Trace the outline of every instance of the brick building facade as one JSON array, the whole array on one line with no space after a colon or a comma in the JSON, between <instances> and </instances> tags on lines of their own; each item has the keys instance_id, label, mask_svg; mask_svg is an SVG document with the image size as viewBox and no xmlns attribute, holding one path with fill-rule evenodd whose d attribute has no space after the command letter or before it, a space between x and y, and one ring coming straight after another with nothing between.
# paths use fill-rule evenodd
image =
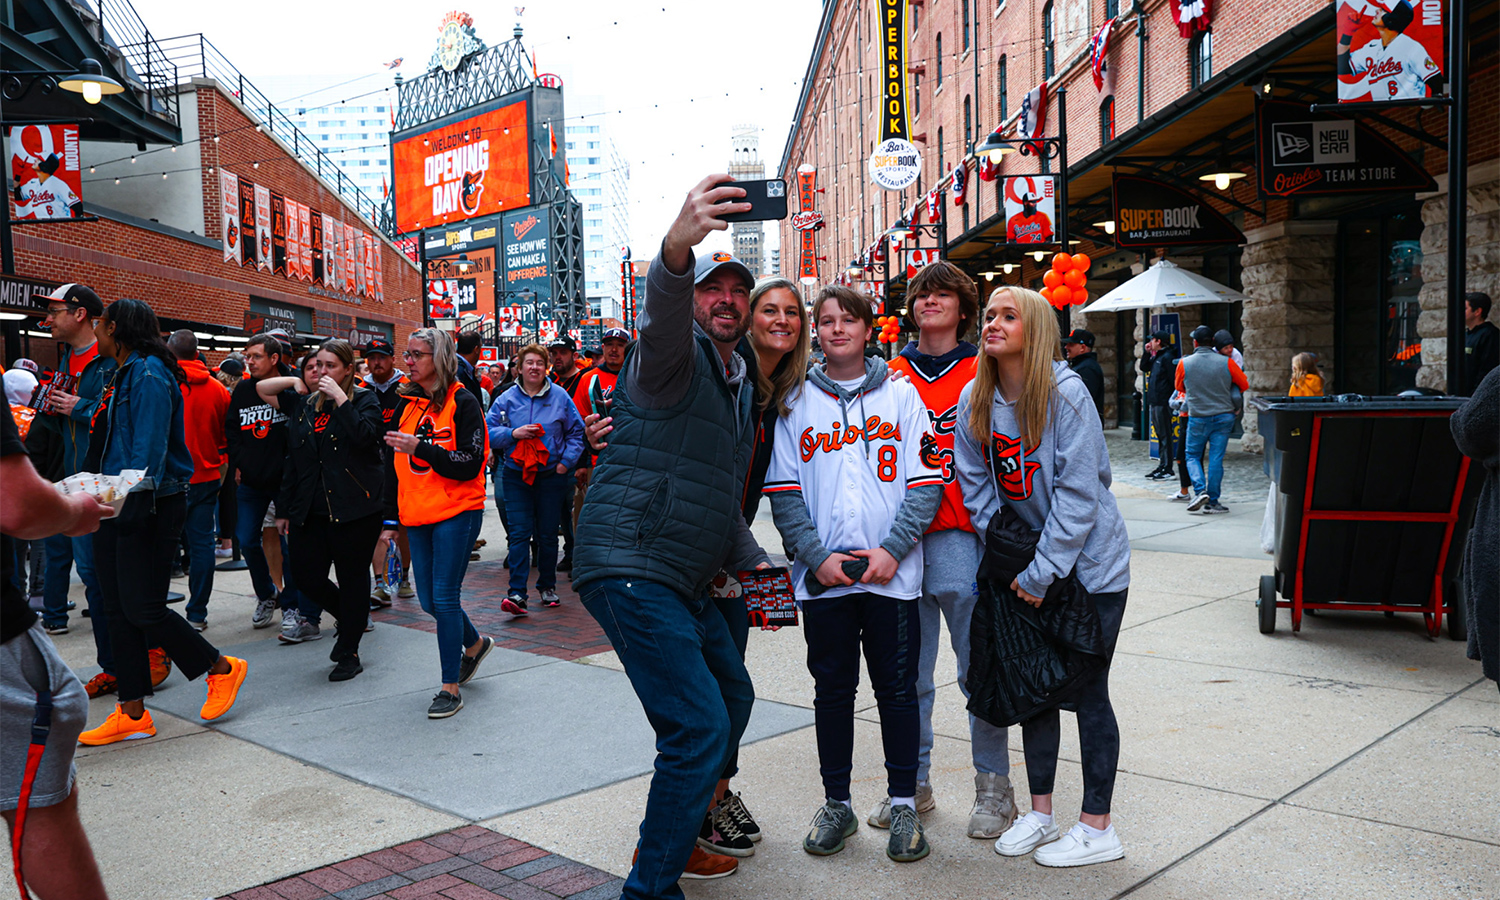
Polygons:
<instances>
[{"instance_id":1,"label":"brick building facade","mask_svg":"<svg viewBox=\"0 0 1500 900\"><path fill-rule=\"evenodd\" d=\"M1382 394L1407 385L1443 386L1446 356L1446 117L1442 109L1395 109L1374 125L1438 181L1435 194L1373 194L1352 198L1260 199L1256 185L1254 130L1255 90L1265 77L1276 79L1269 98L1307 103L1334 95L1334 7L1320 0L1267 4L1253 0L1220 0L1213 6L1211 38L1182 39L1167 0L1057 0L910 0L907 58L908 107L913 141L922 152L922 177L905 192L882 191L869 181L865 164L878 138L878 0L837 0L826 4L780 170L790 180L803 163L816 167L826 228L817 236L823 283L833 280L949 174L996 126L1014 142L1023 97L1046 77L1050 94L1044 135L1059 134L1059 90L1066 89L1070 234L1093 259L1088 292L1094 299L1149 263L1155 252L1121 251L1097 223L1110 219L1111 173L1157 176L1194 189L1246 233L1246 245L1172 249L1173 261L1245 292L1251 303L1179 309L1184 333L1201 322L1232 330L1246 356L1253 394L1283 394L1293 352L1317 350L1332 389ZM1500 284L1500 59L1496 53L1495 0L1468 5L1469 170L1468 288L1496 294ZM967 205L956 206L944 190L941 226L907 239L904 248L941 246L944 255L977 277L983 292L1005 283L1039 286L1041 269L1032 259L995 247L1000 181L980 182L971 163ZM1106 379L1106 425L1129 424L1140 377L1136 366L1150 313L1085 315L1074 305L1065 323L1094 330ZM1359 269L1409 246L1418 253L1416 285L1373 285L1379 304L1400 305L1415 331L1403 346L1407 371L1398 371L1390 336L1378 335L1385 309L1367 303L1336 272ZM1104 89L1095 89L1089 40L1109 16L1115 16ZM1219 160L1247 175L1222 191L1197 179ZM1037 157L1011 153L1001 161L1000 176L1039 173ZM789 222L782 222L782 246L798 245ZM1377 234L1381 246L1362 246L1365 233ZM1258 446L1251 421L1246 447Z\"/></svg>"},{"instance_id":2,"label":"brick building facade","mask_svg":"<svg viewBox=\"0 0 1500 900\"><path fill-rule=\"evenodd\" d=\"M256 116L211 79L196 79L181 86L183 144L137 149L126 143L83 142L84 212L98 220L18 225L14 230L16 275L45 282L78 282L90 285L108 302L124 296L148 302L169 328L186 327L215 338L199 342L212 360L241 345L248 336L246 314L272 308L294 314L304 338L380 334L400 342L422 322L421 291L417 266L276 137L268 133ZM383 280L380 299L224 260L219 172L227 171L354 227L377 242ZM47 364L55 353L49 337L38 336L33 323L5 320L7 355L30 355Z\"/></svg>"}]
</instances>

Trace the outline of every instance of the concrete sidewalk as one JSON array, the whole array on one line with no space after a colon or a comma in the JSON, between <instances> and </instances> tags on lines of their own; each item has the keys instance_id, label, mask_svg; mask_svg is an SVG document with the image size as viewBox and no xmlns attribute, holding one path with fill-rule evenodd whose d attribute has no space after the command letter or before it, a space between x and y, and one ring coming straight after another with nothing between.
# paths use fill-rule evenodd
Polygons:
<instances>
[{"instance_id":1,"label":"concrete sidewalk","mask_svg":"<svg viewBox=\"0 0 1500 900\"><path fill-rule=\"evenodd\" d=\"M736 784L767 835L732 879L684 885L691 897L985 897L1004 896L1189 898L1266 897L1493 898L1500 888L1500 695L1448 636L1429 640L1419 618L1350 613L1305 619L1301 634L1256 632L1254 588L1272 564L1257 548L1261 507L1241 499L1226 517L1193 516L1150 489L1120 477L1116 490L1133 539L1132 588L1110 682L1123 738L1115 811L1127 858L1082 870L1046 870L1027 859L1005 859L964 833L972 790L966 719L950 653L941 658L933 776L939 807L925 817L934 857L901 867L883 857L884 834L863 826L843 854L822 860L801 852L800 839L820 799L805 646L797 629L752 633L747 661L759 696ZM252 631L248 576L219 575L206 637L252 664L237 708L207 728L196 718L204 687L173 674L150 704L160 733L152 740L82 750L77 758L83 815L113 898L445 898L459 900L615 897L628 868L654 751L645 719L612 652L568 658L598 641L569 591L562 611L536 610L526 623L484 619L504 645L465 689L466 708L451 720L428 721L424 709L437 684L435 640L410 607L397 606L365 640L365 674L343 685L326 682L328 641L280 647L272 630ZM884 780L874 699L861 695L853 800L862 816L878 799ZM502 582L503 535L491 506L483 533L489 541L466 586L466 606L483 610ZM1066 727L1056 800L1060 825L1072 825L1081 793L1076 738ZM96 672L87 618L57 645L84 679ZM1014 778L1025 789L1019 730L1012 730ZM780 548L766 512L754 527L768 548ZM91 708L91 725L103 719L114 700L101 698Z\"/></svg>"}]
</instances>

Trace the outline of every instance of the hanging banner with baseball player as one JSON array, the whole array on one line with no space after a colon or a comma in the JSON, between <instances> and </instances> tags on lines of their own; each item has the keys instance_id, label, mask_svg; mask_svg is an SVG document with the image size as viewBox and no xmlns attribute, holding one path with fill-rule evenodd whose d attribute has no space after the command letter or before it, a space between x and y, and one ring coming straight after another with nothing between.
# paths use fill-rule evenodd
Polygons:
<instances>
[{"instance_id":1,"label":"hanging banner with baseball player","mask_svg":"<svg viewBox=\"0 0 1500 900\"><path fill-rule=\"evenodd\" d=\"M1444 84L1445 42L1442 0L1338 0L1337 21L1336 69L1339 102L1372 102L1429 97L1439 95Z\"/></svg>"},{"instance_id":2,"label":"hanging banner with baseball player","mask_svg":"<svg viewBox=\"0 0 1500 900\"><path fill-rule=\"evenodd\" d=\"M235 262L246 268L254 268L256 264L255 255L255 185L244 178L238 181L238 220L240 228L240 245Z\"/></svg>"},{"instance_id":3,"label":"hanging banner with baseball player","mask_svg":"<svg viewBox=\"0 0 1500 900\"><path fill-rule=\"evenodd\" d=\"M498 307L497 314L497 337L522 337L523 322L525 311L521 306Z\"/></svg>"},{"instance_id":4,"label":"hanging banner with baseball player","mask_svg":"<svg viewBox=\"0 0 1500 900\"><path fill-rule=\"evenodd\" d=\"M908 37L906 24L908 0L876 0L877 30L879 34L881 59L880 131L880 139L867 164L872 181L883 189L897 191L905 188L917 180L921 170L920 152L911 141L906 98L907 71L905 53Z\"/></svg>"},{"instance_id":5,"label":"hanging banner with baseball player","mask_svg":"<svg viewBox=\"0 0 1500 900\"><path fill-rule=\"evenodd\" d=\"M1113 184L1113 217L1117 227L1112 239L1117 247L1153 248L1160 246L1208 245L1216 244L1239 245L1246 243L1244 234L1205 200L1182 188L1144 177L1116 175Z\"/></svg>"},{"instance_id":6,"label":"hanging banner with baseball player","mask_svg":"<svg viewBox=\"0 0 1500 900\"><path fill-rule=\"evenodd\" d=\"M258 270L269 271L272 267L272 234L271 193L267 186L255 185L255 212L254 219L256 266Z\"/></svg>"},{"instance_id":7,"label":"hanging banner with baseball player","mask_svg":"<svg viewBox=\"0 0 1500 900\"><path fill-rule=\"evenodd\" d=\"M428 308L428 316L435 319L442 318L456 318L457 314L456 302L458 287L458 279L430 279L426 281L427 287L426 296Z\"/></svg>"},{"instance_id":8,"label":"hanging banner with baseball player","mask_svg":"<svg viewBox=\"0 0 1500 900\"><path fill-rule=\"evenodd\" d=\"M1048 244L1054 242L1055 196L1054 176L1029 175L1004 178L1003 195L1007 242L1018 244Z\"/></svg>"},{"instance_id":9,"label":"hanging banner with baseball player","mask_svg":"<svg viewBox=\"0 0 1500 900\"><path fill-rule=\"evenodd\" d=\"M238 180L236 174L220 169L220 178L221 217L223 260L227 262L233 261L238 262L242 239L241 235Z\"/></svg>"},{"instance_id":10,"label":"hanging banner with baseball player","mask_svg":"<svg viewBox=\"0 0 1500 900\"><path fill-rule=\"evenodd\" d=\"M1436 183L1427 171L1392 141L1366 123L1329 114L1309 112L1306 104L1286 101L1262 101L1257 104L1256 125L1257 172L1261 197L1314 196L1383 191L1436 191Z\"/></svg>"},{"instance_id":11,"label":"hanging banner with baseball player","mask_svg":"<svg viewBox=\"0 0 1500 900\"><path fill-rule=\"evenodd\" d=\"M14 183L14 219L41 221L75 218L81 215L81 172L77 124L30 124L9 128L11 177Z\"/></svg>"},{"instance_id":12,"label":"hanging banner with baseball player","mask_svg":"<svg viewBox=\"0 0 1500 900\"><path fill-rule=\"evenodd\" d=\"M799 211L792 219L792 227L800 234L798 274L801 283L811 285L818 280L815 233L824 226L822 215L814 209L816 194L816 170L811 164L802 164L797 171L798 201Z\"/></svg>"},{"instance_id":13,"label":"hanging banner with baseball player","mask_svg":"<svg viewBox=\"0 0 1500 900\"><path fill-rule=\"evenodd\" d=\"M557 339L559 327L559 320L551 319L543 319L538 321L538 332L539 342L544 346Z\"/></svg>"}]
</instances>

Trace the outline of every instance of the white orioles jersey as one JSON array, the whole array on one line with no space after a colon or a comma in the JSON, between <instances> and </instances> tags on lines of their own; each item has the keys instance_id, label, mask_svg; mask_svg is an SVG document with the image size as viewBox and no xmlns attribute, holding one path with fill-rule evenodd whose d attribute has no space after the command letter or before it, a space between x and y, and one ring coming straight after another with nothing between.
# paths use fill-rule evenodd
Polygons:
<instances>
[{"instance_id":1,"label":"white orioles jersey","mask_svg":"<svg viewBox=\"0 0 1500 900\"><path fill-rule=\"evenodd\" d=\"M1441 71L1421 43L1404 34L1398 34L1387 47L1379 38L1350 53L1350 68L1361 77L1372 101L1424 98L1428 95L1426 81Z\"/></svg>"},{"instance_id":2,"label":"white orioles jersey","mask_svg":"<svg viewBox=\"0 0 1500 900\"><path fill-rule=\"evenodd\" d=\"M847 403L849 422L838 399L809 381L792 401L790 414L778 420L773 456L764 487L764 494L799 491L823 545L831 551L876 549L887 536L909 488L944 485L928 413L915 387L905 381L888 381ZM818 598L865 592L903 599L914 599L920 595L923 569L922 547L919 540L901 561L896 575L885 585L859 583L829 588ZM791 573L798 600L815 602L803 584L808 566L798 559Z\"/></svg>"}]
</instances>

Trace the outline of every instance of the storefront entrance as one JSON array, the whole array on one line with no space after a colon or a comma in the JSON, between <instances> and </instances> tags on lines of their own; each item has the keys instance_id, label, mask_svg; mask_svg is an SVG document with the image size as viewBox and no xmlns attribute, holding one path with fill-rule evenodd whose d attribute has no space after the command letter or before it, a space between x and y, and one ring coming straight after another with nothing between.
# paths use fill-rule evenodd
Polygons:
<instances>
[{"instance_id":1,"label":"storefront entrance","mask_svg":"<svg viewBox=\"0 0 1500 900\"><path fill-rule=\"evenodd\" d=\"M1388 395L1414 388L1421 363L1421 344L1417 327L1420 310L1419 292L1423 282L1420 203L1413 200L1373 210L1362 210L1339 219L1337 272L1335 278L1336 304L1335 340L1336 344L1333 392Z\"/></svg>"}]
</instances>

